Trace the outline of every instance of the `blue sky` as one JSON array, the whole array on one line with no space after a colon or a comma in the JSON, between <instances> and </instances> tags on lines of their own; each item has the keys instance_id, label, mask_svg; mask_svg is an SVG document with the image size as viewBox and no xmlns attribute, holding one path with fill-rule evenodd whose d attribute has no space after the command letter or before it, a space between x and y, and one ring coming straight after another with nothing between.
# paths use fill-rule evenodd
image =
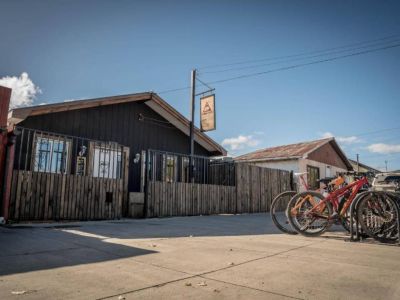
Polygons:
<instances>
[{"instance_id":1,"label":"blue sky","mask_svg":"<svg viewBox=\"0 0 400 300\"><path fill-rule=\"evenodd\" d=\"M25 71L40 91L34 103L51 102L148 91L161 91L188 86L191 68L199 68L199 77L204 81L209 82L247 73L266 71L281 65L265 66L253 69L214 73L204 72L224 69L200 69L205 66L291 55L371 40L400 33L400 3L396 1L151 1L34 1L0 0L0 77L19 76ZM219 84L215 84L217 104L217 130L208 134L226 146L232 154L238 154L264 147L314 139L331 134L337 136L345 152L353 159L358 152L362 162L383 168L387 159L389 169L400 169L400 83L400 47L343 59ZM160 95L187 117L189 110L189 89Z\"/></svg>"}]
</instances>

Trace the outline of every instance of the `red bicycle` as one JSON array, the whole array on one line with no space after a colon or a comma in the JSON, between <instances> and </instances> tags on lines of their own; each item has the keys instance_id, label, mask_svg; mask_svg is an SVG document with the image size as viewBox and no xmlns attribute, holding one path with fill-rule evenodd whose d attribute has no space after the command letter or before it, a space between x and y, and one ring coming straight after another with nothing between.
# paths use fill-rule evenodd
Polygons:
<instances>
[{"instance_id":1,"label":"red bicycle","mask_svg":"<svg viewBox=\"0 0 400 300\"><path fill-rule=\"evenodd\" d=\"M368 181L366 177L363 177L343 187L333 191L325 197L320 193L312 191L308 191L297 194L289 201L286 212L290 225L299 233L305 236L318 236L325 232L333 223L340 222L348 232L350 229L350 224L349 207L359 192L364 186L368 185Z\"/></svg>"}]
</instances>

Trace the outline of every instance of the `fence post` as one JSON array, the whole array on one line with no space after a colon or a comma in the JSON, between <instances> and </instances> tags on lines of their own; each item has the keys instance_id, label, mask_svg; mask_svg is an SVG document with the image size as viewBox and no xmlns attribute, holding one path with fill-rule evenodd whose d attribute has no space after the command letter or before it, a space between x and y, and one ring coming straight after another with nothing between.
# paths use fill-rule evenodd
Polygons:
<instances>
[{"instance_id":1,"label":"fence post","mask_svg":"<svg viewBox=\"0 0 400 300\"><path fill-rule=\"evenodd\" d=\"M146 151L145 160L145 172L144 189L145 195L144 199L144 203L143 208L144 206L144 213L143 215L146 219L148 216L148 193L149 187L148 189L149 181L149 171L150 154L150 150L148 150Z\"/></svg>"},{"instance_id":2,"label":"fence post","mask_svg":"<svg viewBox=\"0 0 400 300\"><path fill-rule=\"evenodd\" d=\"M7 126L8 114L10 102L11 94L12 90L6 87L0 86L0 184L0 203L2 204L0 207L0 217L3 216L5 221L8 219L8 204L4 196L4 195L7 190L8 186L5 185L5 176L7 167L6 163L7 143ZM7 209L4 208L7 206Z\"/></svg>"},{"instance_id":3,"label":"fence post","mask_svg":"<svg viewBox=\"0 0 400 300\"><path fill-rule=\"evenodd\" d=\"M295 190L294 185L294 174L292 170L290 172L290 180L289 178L290 182L290 188L291 190Z\"/></svg>"},{"instance_id":4,"label":"fence post","mask_svg":"<svg viewBox=\"0 0 400 300\"><path fill-rule=\"evenodd\" d=\"M4 186L2 193L3 203L3 213L2 213L5 223L9 220L9 210L11 190L11 186L13 170L14 162L15 146L15 142L16 136L14 132L10 132L7 136L7 147L5 164L4 171L4 182L3 186Z\"/></svg>"}]
</instances>

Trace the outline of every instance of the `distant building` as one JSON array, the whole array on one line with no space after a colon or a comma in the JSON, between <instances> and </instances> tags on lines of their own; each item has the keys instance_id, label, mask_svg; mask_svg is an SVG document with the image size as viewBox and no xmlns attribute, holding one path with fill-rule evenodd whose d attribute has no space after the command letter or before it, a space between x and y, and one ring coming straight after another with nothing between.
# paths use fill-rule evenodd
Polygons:
<instances>
[{"instance_id":1,"label":"distant building","mask_svg":"<svg viewBox=\"0 0 400 300\"><path fill-rule=\"evenodd\" d=\"M297 172L307 172L307 181L311 188L319 188L318 179L335 176L339 173L354 170L346 156L337 143L334 138L328 138L317 140L268 148L245 154L235 158L235 162L247 162L259 166L279 169Z\"/></svg>"},{"instance_id":2,"label":"distant building","mask_svg":"<svg viewBox=\"0 0 400 300\"><path fill-rule=\"evenodd\" d=\"M351 164L354 170L354 171L359 172L366 173L370 173L377 174L375 173L380 173L382 172L378 170L362 163L356 161L351 159L349 159L349 161Z\"/></svg>"}]
</instances>

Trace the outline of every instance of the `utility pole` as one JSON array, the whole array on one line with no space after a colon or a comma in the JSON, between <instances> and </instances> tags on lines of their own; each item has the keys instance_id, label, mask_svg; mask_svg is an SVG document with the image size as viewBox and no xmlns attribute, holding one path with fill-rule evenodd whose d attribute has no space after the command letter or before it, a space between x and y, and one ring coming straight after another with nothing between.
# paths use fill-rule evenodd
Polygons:
<instances>
[{"instance_id":1,"label":"utility pole","mask_svg":"<svg viewBox=\"0 0 400 300\"><path fill-rule=\"evenodd\" d=\"M190 130L190 147L189 168L189 174L190 182L193 182L194 174L193 165L194 145L194 132L195 112L195 101L196 93L195 95L196 75L196 69L191 70L191 101L190 105L191 109Z\"/></svg>"},{"instance_id":2,"label":"utility pole","mask_svg":"<svg viewBox=\"0 0 400 300\"><path fill-rule=\"evenodd\" d=\"M356 159L357 157L356 161L357 159L357 172L359 172L359 154L356 154Z\"/></svg>"},{"instance_id":3,"label":"utility pole","mask_svg":"<svg viewBox=\"0 0 400 300\"><path fill-rule=\"evenodd\" d=\"M193 69L191 72L191 105L190 103L191 110L190 129L190 155L193 156L194 154L194 131L195 111L195 95L196 73L196 69Z\"/></svg>"},{"instance_id":4,"label":"utility pole","mask_svg":"<svg viewBox=\"0 0 400 300\"><path fill-rule=\"evenodd\" d=\"M387 166L388 162L389 161L385 160L385 169L387 173L388 169Z\"/></svg>"}]
</instances>

